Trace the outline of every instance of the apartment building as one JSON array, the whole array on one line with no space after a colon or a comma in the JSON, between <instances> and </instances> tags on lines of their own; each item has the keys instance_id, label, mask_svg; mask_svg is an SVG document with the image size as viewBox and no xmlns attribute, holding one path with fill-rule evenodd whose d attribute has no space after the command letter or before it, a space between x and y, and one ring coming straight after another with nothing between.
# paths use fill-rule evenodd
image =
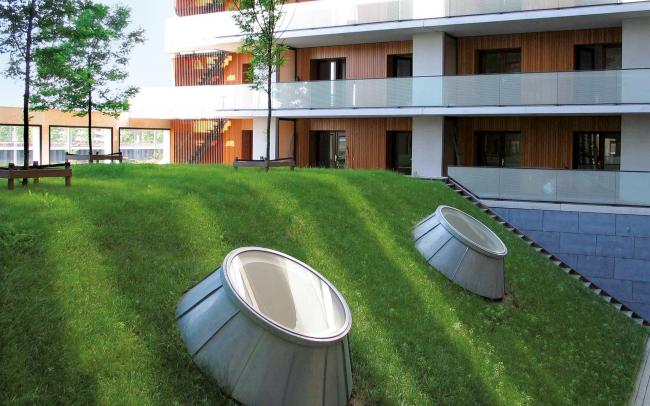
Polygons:
<instances>
[{"instance_id":1,"label":"apartment building","mask_svg":"<svg viewBox=\"0 0 650 406\"><path fill-rule=\"evenodd\" d=\"M272 158L294 157L299 166L311 167L387 169L422 178L451 177L498 210L507 219L633 310L650 319L650 130L650 1L628 0L318 0L286 3L282 39L289 48L286 64L276 73L273 98ZM266 148L265 97L245 85L249 57L236 52L242 36L232 19L229 3L176 0L176 16L166 22L166 49L174 58L175 89L144 89L133 103L132 117L171 119L171 162L231 163L235 159L261 158Z\"/></svg>"}]
</instances>

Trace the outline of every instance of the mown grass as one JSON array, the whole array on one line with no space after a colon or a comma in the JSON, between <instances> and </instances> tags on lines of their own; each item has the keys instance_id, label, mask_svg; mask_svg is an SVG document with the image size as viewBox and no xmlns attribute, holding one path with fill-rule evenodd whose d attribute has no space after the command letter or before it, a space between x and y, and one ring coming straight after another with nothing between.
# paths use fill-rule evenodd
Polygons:
<instances>
[{"instance_id":1,"label":"mown grass","mask_svg":"<svg viewBox=\"0 0 650 406\"><path fill-rule=\"evenodd\" d=\"M254 170L235 171L226 167L76 166L72 188L64 189L62 180L49 180L28 189L0 190L0 403L121 404L218 404L228 402L192 363L175 328L174 309L183 292L220 265L222 258L235 247L255 245L281 250L309 263L333 282L346 298L354 315L351 335L355 404L622 404L629 398L647 334L440 183L410 179L390 173L366 171L275 170L267 174ZM441 204L456 206L480 218L502 237L511 251L507 259L507 287L511 296L506 303L487 301L459 289L429 267L412 245L411 227Z\"/></svg>"}]
</instances>

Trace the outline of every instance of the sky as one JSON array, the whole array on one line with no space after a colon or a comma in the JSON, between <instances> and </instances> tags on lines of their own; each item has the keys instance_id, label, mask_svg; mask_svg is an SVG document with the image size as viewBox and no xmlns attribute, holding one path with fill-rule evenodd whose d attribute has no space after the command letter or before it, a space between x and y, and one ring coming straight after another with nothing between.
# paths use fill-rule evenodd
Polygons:
<instances>
[{"instance_id":1,"label":"sky","mask_svg":"<svg viewBox=\"0 0 650 406\"><path fill-rule=\"evenodd\" d=\"M99 0L107 5L122 4L130 6L132 10L132 22L134 27L140 27L144 28L147 40L145 44L137 46L132 52L130 66L130 76L128 83L140 87L172 86L172 75L171 56L164 53L164 31L165 19L173 15L173 0ZM0 76L0 106L22 106L23 86L19 83ZM6 67L7 57L0 55L0 71L4 71Z\"/></svg>"}]
</instances>

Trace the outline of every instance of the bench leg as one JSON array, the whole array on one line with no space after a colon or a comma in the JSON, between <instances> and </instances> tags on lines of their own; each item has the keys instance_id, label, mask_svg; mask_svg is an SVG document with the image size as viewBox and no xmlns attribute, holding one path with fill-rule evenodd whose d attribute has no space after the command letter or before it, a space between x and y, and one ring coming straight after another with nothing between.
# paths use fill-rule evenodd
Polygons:
<instances>
[{"instance_id":1,"label":"bench leg","mask_svg":"<svg viewBox=\"0 0 650 406\"><path fill-rule=\"evenodd\" d=\"M38 184L40 183L40 179L38 178L34 178L33 182L34 184Z\"/></svg>"},{"instance_id":2,"label":"bench leg","mask_svg":"<svg viewBox=\"0 0 650 406\"><path fill-rule=\"evenodd\" d=\"M71 178L73 177L69 176L66 176L65 179L65 185L66 187L70 187L71 185Z\"/></svg>"},{"instance_id":3,"label":"bench leg","mask_svg":"<svg viewBox=\"0 0 650 406\"><path fill-rule=\"evenodd\" d=\"M15 180L13 178L9 178L11 179L8 179L8 190L14 190L15 188Z\"/></svg>"}]
</instances>

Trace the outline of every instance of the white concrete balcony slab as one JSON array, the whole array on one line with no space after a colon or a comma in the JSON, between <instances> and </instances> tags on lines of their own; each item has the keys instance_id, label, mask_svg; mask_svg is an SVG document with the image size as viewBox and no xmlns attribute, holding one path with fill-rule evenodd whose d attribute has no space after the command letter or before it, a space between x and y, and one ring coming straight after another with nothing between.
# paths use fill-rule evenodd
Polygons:
<instances>
[{"instance_id":1,"label":"white concrete balcony slab","mask_svg":"<svg viewBox=\"0 0 650 406\"><path fill-rule=\"evenodd\" d=\"M273 90L273 106L276 116L293 117L336 116L369 116L466 115L484 114L488 115L519 114L617 114L650 112L650 69L631 69L627 70L452 76L276 83ZM266 107L266 95L245 85L227 86L209 86L145 89L131 102L131 117L178 119L184 118L249 117L262 116Z\"/></svg>"},{"instance_id":2,"label":"white concrete balcony slab","mask_svg":"<svg viewBox=\"0 0 650 406\"><path fill-rule=\"evenodd\" d=\"M532 28L524 22L533 22L537 25L554 21L548 30L587 28L620 24L621 19L649 15L650 4L643 0L406 0L320 0L285 5L285 14L282 22L283 38L286 43L297 47L406 39L419 30L426 28L441 29L454 34L479 35L484 29L487 33L510 32L522 32ZM232 51L236 50L242 34L234 22L232 11L193 16L169 18L166 24L166 52L179 53L220 49ZM348 38L353 32L356 37Z\"/></svg>"}]
</instances>

